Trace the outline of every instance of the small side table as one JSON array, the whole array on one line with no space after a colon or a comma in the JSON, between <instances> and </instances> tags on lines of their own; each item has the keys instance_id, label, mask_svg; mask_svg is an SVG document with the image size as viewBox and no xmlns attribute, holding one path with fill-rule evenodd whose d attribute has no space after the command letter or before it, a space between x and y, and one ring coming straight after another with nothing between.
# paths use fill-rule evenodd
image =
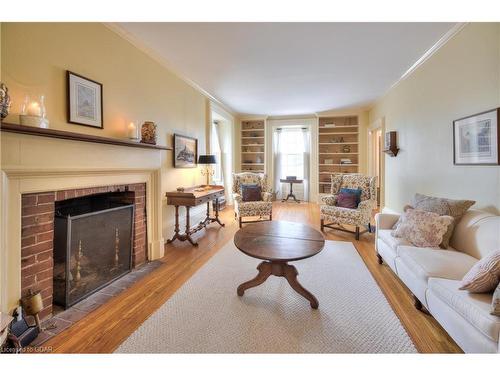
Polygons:
<instances>
[{"instance_id":1,"label":"small side table","mask_svg":"<svg viewBox=\"0 0 500 375\"><path fill-rule=\"evenodd\" d=\"M303 183L303 180L293 179L280 179L280 182L283 183L289 183L290 185L290 191L286 198L282 199L282 202L284 202L288 201L289 198L293 198L296 203L300 203L300 201L299 199L298 201L293 193L293 185L294 183L297 184Z\"/></svg>"}]
</instances>

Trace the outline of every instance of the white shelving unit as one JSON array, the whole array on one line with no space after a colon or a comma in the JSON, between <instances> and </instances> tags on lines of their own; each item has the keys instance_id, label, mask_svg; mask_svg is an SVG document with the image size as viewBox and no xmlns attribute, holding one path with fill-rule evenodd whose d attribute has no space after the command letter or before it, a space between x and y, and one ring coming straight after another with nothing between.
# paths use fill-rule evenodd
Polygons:
<instances>
[{"instance_id":1,"label":"white shelving unit","mask_svg":"<svg viewBox=\"0 0 500 375\"><path fill-rule=\"evenodd\" d=\"M331 173L357 173L359 169L359 125L357 116L340 116L336 117L319 117L318 146L319 194L326 194L330 193L331 179L330 177ZM351 163L343 163L341 159L348 159Z\"/></svg>"},{"instance_id":2,"label":"white shelving unit","mask_svg":"<svg viewBox=\"0 0 500 375\"><path fill-rule=\"evenodd\" d=\"M258 172L263 173L265 170L265 124L264 120L244 120L241 124L241 172Z\"/></svg>"}]
</instances>

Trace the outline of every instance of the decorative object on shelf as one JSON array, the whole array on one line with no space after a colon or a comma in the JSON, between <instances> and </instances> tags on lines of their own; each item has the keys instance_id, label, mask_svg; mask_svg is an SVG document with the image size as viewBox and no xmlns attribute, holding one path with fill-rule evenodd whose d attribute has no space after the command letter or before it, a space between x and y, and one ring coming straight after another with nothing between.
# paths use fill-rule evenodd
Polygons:
<instances>
[{"instance_id":1,"label":"decorative object on shelf","mask_svg":"<svg viewBox=\"0 0 500 375\"><path fill-rule=\"evenodd\" d=\"M157 138L157 134L156 133L157 127L155 123L151 121L145 121L141 128L141 143L144 143L156 145Z\"/></svg>"},{"instance_id":2,"label":"decorative object on shelf","mask_svg":"<svg viewBox=\"0 0 500 375\"><path fill-rule=\"evenodd\" d=\"M498 127L500 120L500 108L490 110L453 121L453 143L454 165L500 165L500 155L499 151L500 143L500 135Z\"/></svg>"},{"instance_id":3,"label":"decorative object on shelf","mask_svg":"<svg viewBox=\"0 0 500 375\"><path fill-rule=\"evenodd\" d=\"M259 164L263 162L261 156L257 156L256 159L256 163L260 163Z\"/></svg>"},{"instance_id":4,"label":"decorative object on shelf","mask_svg":"<svg viewBox=\"0 0 500 375\"><path fill-rule=\"evenodd\" d=\"M139 141L139 130L136 122L130 122L127 127L127 138L133 141Z\"/></svg>"},{"instance_id":5,"label":"decorative object on shelf","mask_svg":"<svg viewBox=\"0 0 500 375\"><path fill-rule=\"evenodd\" d=\"M184 190L184 187L180 187L176 188L176 191L179 192L184 192L185 188Z\"/></svg>"},{"instance_id":6,"label":"decorative object on shelf","mask_svg":"<svg viewBox=\"0 0 500 375\"><path fill-rule=\"evenodd\" d=\"M173 160L175 168L195 168L197 165L197 139L192 137L185 136L177 134L174 134L174 155Z\"/></svg>"},{"instance_id":7,"label":"decorative object on shelf","mask_svg":"<svg viewBox=\"0 0 500 375\"><path fill-rule=\"evenodd\" d=\"M45 96L43 95L40 96L39 101L32 101L28 95L27 95L24 100L20 115L19 116L21 125L37 127L48 129L49 125L49 121L46 117Z\"/></svg>"},{"instance_id":8,"label":"decorative object on shelf","mask_svg":"<svg viewBox=\"0 0 500 375\"><path fill-rule=\"evenodd\" d=\"M349 145L345 145L342 147L342 151L345 153L350 153L351 151L351 147Z\"/></svg>"},{"instance_id":9,"label":"decorative object on shelf","mask_svg":"<svg viewBox=\"0 0 500 375\"><path fill-rule=\"evenodd\" d=\"M344 139L345 138L341 137L340 136L339 143L344 143Z\"/></svg>"},{"instance_id":10,"label":"decorative object on shelf","mask_svg":"<svg viewBox=\"0 0 500 375\"><path fill-rule=\"evenodd\" d=\"M340 164L352 164L352 160L348 158L341 158L340 160Z\"/></svg>"},{"instance_id":11,"label":"decorative object on shelf","mask_svg":"<svg viewBox=\"0 0 500 375\"><path fill-rule=\"evenodd\" d=\"M333 159L325 159L324 162L324 164L333 164Z\"/></svg>"},{"instance_id":12,"label":"decorative object on shelf","mask_svg":"<svg viewBox=\"0 0 500 375\"><path fill-rule=\"evenodd\" d=\"M10 95L9 95L7 86L3 83L0 82L0 119L2 119L6 118L9 113L11 102Z\"/></svg>"},{"instance_id":13,"label":"decorative object on shelf","mask_svg":"<svg viewBox=\"0 0 500 375\"><path fill-rule=\"evenodd\" d=\"M40 332L42 330L39 315L38 315L43 308L43 304L42 297L40 292L34 292L29 288L28 294L21 299L21 304L23 308L27 315L30 315L34 317L37 326Z\"/></svg>"},{"instance_id":14,"label":"decorative object on shelf","mask_svg":"<svg viewBox=\"0 0 500 375\"><path fill-rule=\"evenodd\" d=\"M332 128L336 127L336 124L334 123L326 123L322 126L325 128Z\"/></svg>"},{"instance_id":15,"label":"decorative object on shelf","mask_svg":"<svg viewBox=\"0 0 500 375\"><path fill-rule=\"evenodd\" d=\"M384 152L393 157L397 156L399 149L397 146L397 132L395 131L390 131L385 134L384 148L383 152Z\"/></svg>"},{"instance_id":16,"label":"decorative object on shelf","mask_svg":"<svg viewBox=\"0 0 500 375\"><path fill-rule=\"evenodd\" d=\"M212 165L216 164L216 160L215 155L200 155L198 160L198 164L203 165L204 167L201 171L202 175L207 177L206 178L207 182L206 185L209 186L211 177L214 175L214 170L212 169Z\"/></svg>"},{"instance_id":17,"label":"decorative object on shelf","mask_svg":"<svg viewBox=\"0 0 500 375\"><path fill-rule=\"evenodd\" d=\"M103 129L103 86L102 84L67 70L67 93L68 115L68 122L74 124Z\"/></svg>"}]
</instances>

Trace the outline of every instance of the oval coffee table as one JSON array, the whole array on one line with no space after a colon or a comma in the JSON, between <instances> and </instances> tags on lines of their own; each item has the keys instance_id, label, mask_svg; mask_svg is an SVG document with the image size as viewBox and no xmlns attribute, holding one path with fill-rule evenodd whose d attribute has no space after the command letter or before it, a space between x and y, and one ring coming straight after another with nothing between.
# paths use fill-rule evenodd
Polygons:
<instances>
[{"instance_id":1,"label":"oval coffee table","mask_svg":"<svg viewBox=\"0 0 500 375\"><path fill-rule=\"evenodd\" d=\"M322 233L308 226L302 224L283 221L272 221L250 224L241 229L235 234L234 243L237 248L248 256L264 260L257 267L259 273L255 278L240 285L237 289L237 295L242 296L246 290L264 283L270 275L285 277L292 288L299 294L308 299L312 308L317 309L319 304L315 296L303 287L297 280L298 272L294 266L287 263L311 257L317 254L323 249L325 242Z\"/></svg>"}]
</instances>

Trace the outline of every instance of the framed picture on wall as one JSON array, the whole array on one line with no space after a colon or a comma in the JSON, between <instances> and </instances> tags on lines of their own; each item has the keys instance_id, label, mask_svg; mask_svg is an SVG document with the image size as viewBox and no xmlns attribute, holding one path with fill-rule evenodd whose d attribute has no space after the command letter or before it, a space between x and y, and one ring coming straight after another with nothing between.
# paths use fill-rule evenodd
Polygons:
<instances>
[{"instance_id":1,"label":"framed picture on wall","mask_svg":"<svg viewBox=\"0 0 500 375\"><path fill-rule=\"evenodd\" d=\"M454 162L455 165L500 165L499 147L500 141L500 134L498 130L498 125L500 118L500 108L484 112L453 121Z\"/></svg>"},{"instance_id":2,"label":"framed picture on wall","mask_svg":"<svg viewBox=\"0 0 500 375\"><path fill-rule=\"evenodd\" d=\"M174 134L174 155L173 159L175 168L195 168L197 165L197 139L192 137L185 136L177 134Z\"/></svg>"},{"instance_id":3,"label":"framed picture on wall","mask_svg":"<svg viewBox=\"0 0 500 375\"><path fill-rule=\"evenodd\" d=\"M99 128L103 129L103 88L102 84L74 73L67 70L67 105L68 103L67 114L69 123Z\"/></svg>"}]
</instances>

